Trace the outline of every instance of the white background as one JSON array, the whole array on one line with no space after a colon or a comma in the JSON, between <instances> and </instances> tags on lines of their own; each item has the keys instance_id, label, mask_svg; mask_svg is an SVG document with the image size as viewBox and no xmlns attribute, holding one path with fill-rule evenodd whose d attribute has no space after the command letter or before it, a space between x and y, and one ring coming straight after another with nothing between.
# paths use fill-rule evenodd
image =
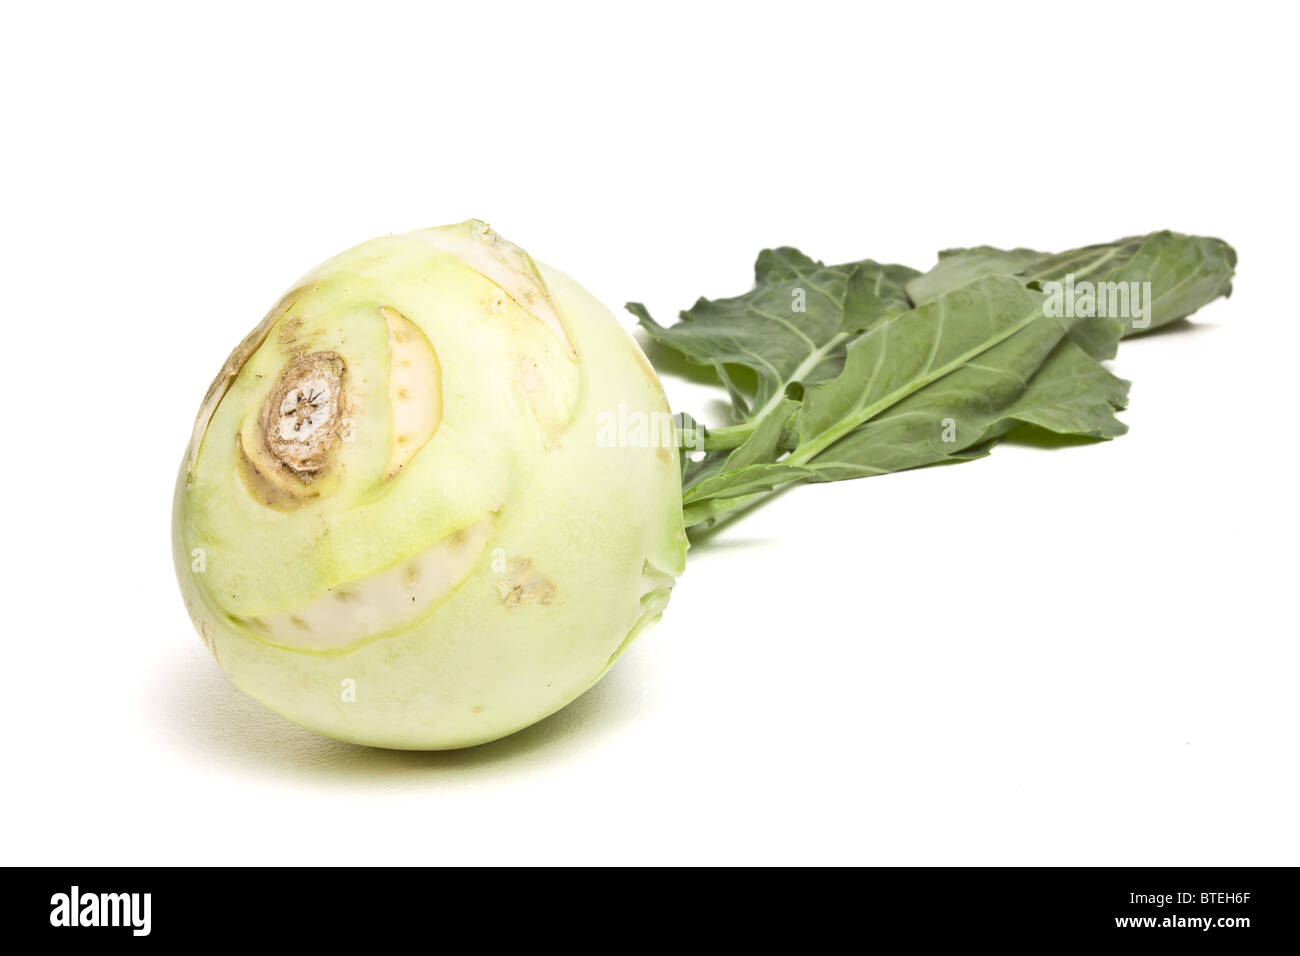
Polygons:
<instances>
[{"instance_id":1,"label":"white background","mask_svg":"<svg viewBox=\"0 0 1300 956\"><path fill-rule=\"evenodd\" d=\"M5 483L2 861L17 863L826 863L1271 864L1300 862L1296 618L1296 247L1294 23L1283 5L861 5L386 4L26 5L7 13L2 43ZM294 278L317 261L368 237L475 217L575 276L612 307L641 298L662 321L696 298L744 292L758 249L788 243L828 262L870 257L928 268L938 248L984 243L1058 249L1163 228L1224 237L1241 254L1236 290L1182 329L1126 343L1114 369L1134 383L1126 438L1058 451L1007 445L982 462L792 491L695 549L666 616L595 690L558 715L505 741L462 753L393 753L328 742L282 721L232 688L193 633L176 590L168 542L171 484L200 399L225 355ZM674 405L710 413L709 393L669 378Z\"/></svg>"}]
</instances>

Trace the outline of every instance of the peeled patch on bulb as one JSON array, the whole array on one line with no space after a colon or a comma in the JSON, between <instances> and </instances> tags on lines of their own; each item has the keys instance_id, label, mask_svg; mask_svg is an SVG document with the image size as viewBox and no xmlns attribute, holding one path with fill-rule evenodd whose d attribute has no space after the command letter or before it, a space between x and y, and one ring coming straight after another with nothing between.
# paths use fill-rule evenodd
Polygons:
<instances>
[{"instance_id":1,"label":"peeled patch on bulb","mask_svg":"<svg viewBox=\"0 0 1300 956\"><path fill-rule=\"evenodd\" d=\"M417 326L395 309L384 305L379 310L388 326L389 356L389 372L388 387L394 437L392 453L385 468L385 480L394 479L400 471L430 439L440 424L442 413L442 377L436 353L425 335Z\"/></svg>"},{"instance_id":2,"label":"peeled patch on bulb","mask_svg":"<svg viewBox=\"0 0 1300 956\"><path fill-rule=\"evenodd\" d=\"M458 257L468 266L491 281L499 289L492 297L492 311L501 311L505 304L499 296L506 296L545 325L563 345L571 358L576 358L577 351L559 315L555 304L532 259L524 250L500 236L484 222L472 221L460 227L426 231L426 241Z\"/></svg>"},{"instance_id":3,"label":"peeled patch on bulb","mask_svg":"<svg viewBox=\"0 0 1300 956\"><path fill-rule=\"evenodd\" d=\"M491 532L494 516L490 515L438 542L430 548L375 575L330 587L326 594L305 605L262 617L235 620L272 644L289 649L324 653L344 651L419 620L461 583L483 551Z\"/></svg>"},{"instance_id":4,"label":"peeled patch on bulb","mask_svg":"<svg viewBox=\"0 0 1300 956\"><path fill-rule=\"evenodd\" d=\"M436 749L471 745L511 733L557 710L592 684L635 635L658 618L685 560L677 456L651 447L608 447L598 442L597 416L621 407L666 415L667 403L637 348L610 313L570 279L543 266L478 222L369 241L325 263L297 284L232 354L202 405L175 497L174 548L182 592L200 634L235 684L287 717L331 737L389 747Z\"/></svg>"}]
</instances>

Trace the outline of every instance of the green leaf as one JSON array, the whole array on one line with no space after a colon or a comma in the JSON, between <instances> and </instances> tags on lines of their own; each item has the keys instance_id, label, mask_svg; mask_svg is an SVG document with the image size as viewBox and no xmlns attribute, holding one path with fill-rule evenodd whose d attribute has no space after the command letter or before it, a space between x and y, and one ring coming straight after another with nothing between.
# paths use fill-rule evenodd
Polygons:
<instances>
[{"instance_id":1,"label":"green leaf","mask_svg":"<svg viewBox=\"0 0 1300 956\"><path fill-rule=\"evenodd\" d=\"M700 364L713 365L733 396L736 423L702 431L705 458L683 464L684 516L688 527L712 524L789 483L834 481L982 457L1011 429L1023 425L1066 435L1109 439L1127 430L1114 414L1126 404L1128 385L1100 363L1114 354L1121 336L1145 330L1111 313L1127 291L1131 307L1145 306L1150 329L1166 324L1229 292L1236 253L1219 240L1162 232L1057 254L986 247L941 252L939 264L927 274L871 261L828 267L789 248L766 251L759 256L754 291L728 300L700 300L673 328L658 327L641 306L629 306L654 338ZM1091 312L1084 299L1062 308L1076 282L1094 284ZM736 369L748 369L757 385L746 390L737 384ZM682 428L699 427L686 416ZM792 307L802 297L806 312Z\"/></svg>"},{"instance_id":2,"label":"green leaf","mask_svg":"<svg viewBox=\"0 0 1300 956\"><path fill-rule=\"evenodd\" d=\"M1028 249L1001 250L989 245L970 248L942 250L938 255L939 263L929 271L910 280L906 286L906 292L913 305L920 306L929 303L944 294L977 279L992 275L1018 275L1025 267L1049 257L1046 253Z\"/></svg>"},{"instance_id":3,"label":"green leaf","mask_svg":"<svg viewBox=\"0 0 1300 956\"><path fill-rule=\"evenodd\" d=\"M868 261L828 267L789 247L761 252L755 266L755 289L738 297L714 300L700 299L670 328L659 325L639 303L627 304L651 337L697 364L713 366L731 396L737 422L755 422L771 412L794 384L806 386L834 377L843 365L846 344L860 331L884 317L910 308L904 284L919 273L906 267L882 265ZM752 371L757 384L752 391L742 388L732 370L738 366ZM845 310L846 288L852 279L854 290L852 310Z\"/></svg>"},{"instance_id":4,"label":"green leaf","mask_svg":"<svg viewBox=\"0 0 1300 956\"><path fill-rule=\"evenodd\" d=\"M1190 314L1217 297L1230 295L1236 260L1235 250L1221 240L1163 231L1051 255L1026 249L1000 250L986 246L942 252L935 268L907 283L908 298L918 306L978 278L991 275L1012 275L1027 284L1065 283L1070 276L1074 283L1113 284L1150 283L1149 314L1144 321L1134 315L1130 302L1129 315L1119 316L1122 334L1131 335L1155 329ZM1114 334L1099 323L1081 328L1076 341L1094 355L1105 358L1115 354L1109 343ZM1126 291L1115 287L1116 296Z\"/></svg>"},{"instance_id":5,"label":"green leaf","mask_svg":"<svg viewBox=\"0 0 1300 956\"><path fill-rule=\"evenodd\" d=\"M1067 336L1069 325L1041 314L1041 297L1037 298L1038 314L1024 327L975 358L885 410L817 454L810 461L818 482L876 475L942 461L988 439L995 422L1023 396L1040 369Z\"/></svg>"},{"instance_id":6,"label":"green leaf","mask_svg":"<svg viewBox=\"0 0 1300 956\"><path fill-rule=\"evenodd\" d=\"M1031 381L1025 392L988 427L985 438L1000 436L1017 424L1028 424L1059 434L1109 439L1127 433L1127 426L1114 417L1114 412L1126 407L1130 383L1114 375L1074 342L1067 340L1059 345Z\"/></svg>"},{"instance_id":7,"label":"green leaf","mask_svg":"<svg viewBox=\"0 0 1300 956\"><path fill-rule=\"evenodd\" d=\"M851 334L861 334L912 308L905 291L907 282L918 275L916 270L896 265L882 265L869 259L855 266L847 280L842 310L841 331Z\"/></svg>"},{"instance_id":8,"label":"green leaf","mask_svg":"<svg viewBox=\"0 0 1300 956\"><path fill-rule=\"evenodd\" d=\"M1099 362L1067 337L1056 344L1028 383L1017 381L1020 371L1041 361L1036 354L1051 337L1041 335L1046 325L1034 325L992 352L980 364L970 365L928 387L823 451L810 462L814 482L866 477L955 460L986 456L997 439L1017 424L1028 424L1061 434L1103 439L1123 434L1127 427L1115 417L1114 411L1124 406L1129 384L1108 372Z\"/></svg>"},{"instance_id":9,"label":"green leaf","mask_svg":"<svg viewBox=\"0 0 1300 956\"><path fill-rule=\"evenodd\" d=\"M998 276L982 278L943 295L931 303L889 319L852 343L842 373L834 379L809 389L798 419L799 443L791 457L796 464L806 464L821 451L894 404L965 365L1044 316L1042 295L1028 289L1013 279Z\"/></svg>"}]
</instances>

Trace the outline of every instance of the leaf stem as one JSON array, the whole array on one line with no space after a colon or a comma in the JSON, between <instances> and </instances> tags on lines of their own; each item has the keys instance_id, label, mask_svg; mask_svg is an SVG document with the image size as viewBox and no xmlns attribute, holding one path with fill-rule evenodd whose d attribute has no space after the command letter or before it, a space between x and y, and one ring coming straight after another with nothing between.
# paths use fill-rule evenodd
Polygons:
<instances>
[{"instance_id":1,"label":"leaf stem","mask_svg":"<svg viewBox=\"0 0 1300 956\"><path fill-rule=\"evenodd\" d=\"M740 446L755 431L758 421L717 428L709 428L704 431L703 444L704 451L725 450L730 450Z\"/></svg>"}]
</instances>

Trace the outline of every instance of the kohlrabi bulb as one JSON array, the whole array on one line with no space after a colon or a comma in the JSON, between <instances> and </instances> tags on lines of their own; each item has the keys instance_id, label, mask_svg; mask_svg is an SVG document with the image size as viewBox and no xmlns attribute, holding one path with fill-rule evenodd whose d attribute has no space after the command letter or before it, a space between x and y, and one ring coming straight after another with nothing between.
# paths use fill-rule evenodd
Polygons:
<instances>
[{"instance_id":1,"label":"kohlrabi bulb","mask_svg":"<svg viewBox=\"0 0 1300 956\"><path fill-rule=\"evenodd\" d=\"M612 314L569 277L539 264L477 221L365 242L300 279L232 354L204 400L174 494L174 552L184 601L203 640L236 685L288 719L332 738L393 748L438 749L472 745L504 736L555 712L596 682L633 638L661 615L685 557L678 458L662 388L650 365Z\"/></svg>"}]
</instances>

